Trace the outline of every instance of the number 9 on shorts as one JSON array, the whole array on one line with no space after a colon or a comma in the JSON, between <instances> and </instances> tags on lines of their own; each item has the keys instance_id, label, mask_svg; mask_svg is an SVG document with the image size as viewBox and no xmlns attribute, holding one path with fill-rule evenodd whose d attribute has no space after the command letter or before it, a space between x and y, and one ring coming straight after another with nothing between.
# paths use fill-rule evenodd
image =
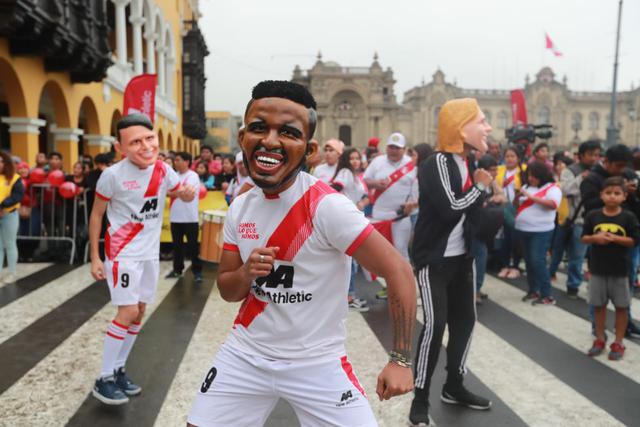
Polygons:
<instances>
[{"instance_id":1,"label":"number 9 on shorts","mask_svg":"<svg viewBox=\"0 0 640 427\"><path fill-rule=\"evenodd\" d=\"M157 260L105 260L104 264L107 283L111 297L112 304L117 306L138 304L139 301L148 304L153 302L157 287L159 267L159 261Z\"/></svg>"}]
</instances>

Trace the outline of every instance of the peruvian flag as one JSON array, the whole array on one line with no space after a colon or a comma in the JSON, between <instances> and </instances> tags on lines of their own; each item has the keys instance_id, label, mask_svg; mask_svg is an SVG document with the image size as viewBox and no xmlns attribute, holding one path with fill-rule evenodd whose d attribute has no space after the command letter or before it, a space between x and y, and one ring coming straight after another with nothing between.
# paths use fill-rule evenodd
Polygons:
<instances>
[{"instance_id":1,"label":"peruvian flag","mask_svg":"<svg viewBox=\"0 0 640 427\"><path fill-rule=\"evenodd\" d=\"M545 35L546 49L550 49L554 56L559 57L563 56L561 52L558 50L556 46L547 33L545 33Z\"/></svg>"},{"instance_id":2,"label":"peruvian flag","mask_svg":"<svg viewBox=\"0 0 640 427\"><path fill-rule=\"evenodd\" d=\"M141 74L131 79L126 88L124 94L124 98L123 115L138 113L148 116L152 123L154 122L155 110L155 97L157 81L157 74Z\"/></svg>"}]
</instances>

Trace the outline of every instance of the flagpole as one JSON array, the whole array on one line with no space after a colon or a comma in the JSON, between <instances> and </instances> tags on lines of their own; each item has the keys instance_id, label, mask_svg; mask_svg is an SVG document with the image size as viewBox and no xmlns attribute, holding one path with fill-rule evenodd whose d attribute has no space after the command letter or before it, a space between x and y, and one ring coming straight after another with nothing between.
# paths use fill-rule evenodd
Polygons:
<instances>
[{"instance_id":1,"label":"flagpole","mask_svg":"<svg viewBox=\"0 0 640 427\"><path fill-rule=\"evenodd\" d=\"M606 147L610 147L618 142L618 130L615 124L616 123L615 119L617 96L617 75L618 65L619 43L620 38L621 16L623 0L619 0L616 41L615 50L612 91L611 98L611 104L609 122L607 129Z\"/></svg>"}]
</instances>

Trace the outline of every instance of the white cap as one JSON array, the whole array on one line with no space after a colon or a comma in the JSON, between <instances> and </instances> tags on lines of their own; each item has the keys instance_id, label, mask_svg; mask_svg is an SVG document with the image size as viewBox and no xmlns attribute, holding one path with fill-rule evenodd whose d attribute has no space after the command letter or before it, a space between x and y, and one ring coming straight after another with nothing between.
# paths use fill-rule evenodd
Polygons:
<instances>
[{"instance_id":1,"label":"white cap","mask_svg":"<svg viewBox=\"0 0 640 427\"><path fill-rule=\"evenodd\" d=\"M243 162L243 152L241 151L237 153L235 157L235 164Z\"/></svg>"},{"instance_id":2,"label":"white cap","mask_svg":"<svg viewBox=\"0 0 640 427\"><path fill-rule=\"evenodd\" d=\"M392 145L400 148L404 148L406 145L406 140L404 136L400 133L396 132L391 134L387 140L387 146Z\"/></svg>"}]
</instances>

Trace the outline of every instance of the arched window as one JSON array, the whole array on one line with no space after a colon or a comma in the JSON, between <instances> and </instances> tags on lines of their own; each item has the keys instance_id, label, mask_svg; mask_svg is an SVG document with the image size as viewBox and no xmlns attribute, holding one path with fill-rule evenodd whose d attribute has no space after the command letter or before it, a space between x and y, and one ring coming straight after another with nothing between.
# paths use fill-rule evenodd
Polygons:
<instances>
[{"instance_id":1,"label":"arched window","mask_svg":"<svg viewBox=\"0 0 640 427\"><path fill-rule=\"evenodd\" d=\"M438 119L441 108L439 105L437 108L436 106L434 110L433 121L433 126L436 130L438 127Z\"/></svg>"},{"instance_id":2,"label":"arched window","mask_svg":"<svg viewBox=\"0 0 640 427\"><path fill-rule=\"evenodd\" d=\"M594 131L599 129L599 116L597 112L591 112L589 115L589 130L590 130Z\"/></svg>"},{"instance_id":3,"label":"arched window","mask_svg":"<svg viewBox=\"0 0 640 427\"><path fill-rule=\"evenodd\" d=\"M550 110L547 106L542 106L538 111L538 121L537 119L538 124L550 124Z\"/></svg>"},{"instance_id":4,"label":"arched window","mask_svg":"<svg viewBox=\"0 0 640 427\"><path fill-rule=\"evenodd\" d=\"M582 128L582 114L578 112L574 112L572 116L571 126L572 130L577 131L581 130Z\"/></svg>"},{"instance_id":5,"label":"arched window","mask_svg":"<svg viewBox=\"0 0 640 427\"><path fill-rule=\"evenodd\" d=\"M497 127L500 129L506 129L508 126L508 116L506 112L504 111L500 111L497 118Z\"/></svg>"}]
</instances>

